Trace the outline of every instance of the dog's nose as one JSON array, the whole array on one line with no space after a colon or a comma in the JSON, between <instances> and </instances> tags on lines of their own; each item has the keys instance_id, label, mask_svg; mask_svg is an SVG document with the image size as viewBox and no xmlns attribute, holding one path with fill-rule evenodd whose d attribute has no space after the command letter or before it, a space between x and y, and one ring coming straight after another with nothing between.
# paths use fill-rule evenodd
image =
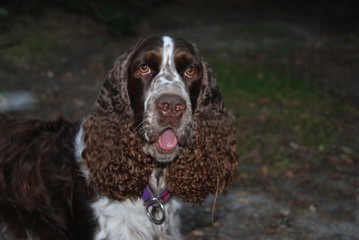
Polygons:
<instances>
[{"instance_id":1,"label":"dog's nose","mask_svg":"<svg viewBox=\"0 0 359 240\"><path fill-rule=\"evenodd\" d=\"M186 105L186 101L181 97L177 95L164 94L158 99L156 105L159 113L161 117L165 119L169 119L171 121L174 119L180 119L182 116L187 107Z\"/></svg>"}]
</instances>

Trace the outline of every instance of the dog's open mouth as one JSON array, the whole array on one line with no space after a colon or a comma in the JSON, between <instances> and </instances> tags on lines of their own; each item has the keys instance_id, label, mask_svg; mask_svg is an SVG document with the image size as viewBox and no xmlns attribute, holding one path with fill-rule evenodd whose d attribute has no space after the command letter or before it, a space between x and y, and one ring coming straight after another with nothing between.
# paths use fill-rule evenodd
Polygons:
<instances>
[{"instance_id":1,"label":"dog's open mouth","mask_svg":"<svg viewBox=\"0 0 359 240\"><path fill-rule=\"evenodd\" d=\"M156 142L161 149L166 150L171 150L177 147L178 142L177 138L175 134L172 129L167 129L160 135L157 142Z\"/></svg>"},{"instance_id":2,"label":"dog's open mouth","mask_svg":"<svg viewBox=\"0 0 359 240\"><path fill-rule=\"evenodd\" d=\"M147 141L142 148L144 152L148 155L152 157L158 162L169 162L173 160L180 152L184 143L182 143L183 139L178 134L175 129L169 128L165 128L167 129L162 129L162 131L152 135L155 140L151 141Z\"/></svg>"}]
</instances>

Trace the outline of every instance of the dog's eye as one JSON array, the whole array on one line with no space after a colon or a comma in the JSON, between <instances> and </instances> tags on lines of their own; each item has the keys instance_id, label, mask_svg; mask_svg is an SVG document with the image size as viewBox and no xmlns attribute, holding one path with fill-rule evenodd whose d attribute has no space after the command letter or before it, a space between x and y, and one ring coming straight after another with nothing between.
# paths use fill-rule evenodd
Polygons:
<instances>
[{"instance_id":1,"label":"dog's eye","mask_svg":"<svg viewBox=\"0 0 359 240\"><path fill-rule=\"evenodd\" d=\"M185 71L184 75L189 78L191 78L195 75L196 71L194 67L190 66L191 67L188 67Z\"/></svg>"},{"instance_id":2,"label":"dog's eye","mask_svg":"<svg viewBox=\"0 0 359 240\"><path fill-rule=\"evenodd\" d=\"M150 67L146 64L141 64L138 68L139 72L143 75L149 74L151 71Z\"/></svg>"}]
</instances>

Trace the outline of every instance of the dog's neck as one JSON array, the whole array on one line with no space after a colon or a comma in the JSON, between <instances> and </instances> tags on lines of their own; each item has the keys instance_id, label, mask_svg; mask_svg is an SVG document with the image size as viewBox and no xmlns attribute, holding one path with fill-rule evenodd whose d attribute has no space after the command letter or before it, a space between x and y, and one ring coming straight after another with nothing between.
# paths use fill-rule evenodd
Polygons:
<instances>
[{"instance_id":1,"label":"dog's neck","mask_svg":"<svg viewBox=\"0 0 359 240\"><path fill-rule=\"evenodd\" d=\"M166 169L164 168L154 168L152 172L151 177L149 183L149 185L152 190L155 194L160 192L164 190L166 186L165 185L165 179Z\"/></svg>"}]
</instances>

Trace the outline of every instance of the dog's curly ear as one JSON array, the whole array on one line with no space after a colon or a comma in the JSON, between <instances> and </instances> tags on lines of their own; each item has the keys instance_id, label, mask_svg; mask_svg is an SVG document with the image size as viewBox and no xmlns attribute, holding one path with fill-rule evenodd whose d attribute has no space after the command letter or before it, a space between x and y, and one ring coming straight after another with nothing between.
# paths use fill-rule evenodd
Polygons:
<instances>
[{"instance_id":1,"label":"dog's curly ear","mask_svg":"<svg viewBox=\"0 0 359 240\"><path fill-rule=\"evenodd\" d=\"M203 66L203 76L201 90L193 116L192 134L190 138L188 147L186 147L178 158L169 168L168 174L166 178L169 191L173 194L182 198L186 201L194 203L202 203L208 194L219 194L232 180L237 171L238 162L239 160L236 151L235 120L228 112L224 104L222 96L212 71L208 64L202 60Z\"/></svg>"},{"instance_id":2,"label":"dog's curly ear","mask_svg":"<svg viewBox=\"0 0 359 240\"><path fill-rule=\"evenodd\" d=\"M134 199L140 196L147 184L152 170L152 163L150 158L145 155L141 149L141 140L134 128L134 114L132 109L127 91L128 69L132 56L141 42L141 40L135 47L117 59L112 70L109 73L92 112L84 123L84 138L85 148L82 154L83 161L88 170L91 172L91 181L94 185L97 191L101 194L117 200L128 198Z\"/></svg>"}]
</instances>

